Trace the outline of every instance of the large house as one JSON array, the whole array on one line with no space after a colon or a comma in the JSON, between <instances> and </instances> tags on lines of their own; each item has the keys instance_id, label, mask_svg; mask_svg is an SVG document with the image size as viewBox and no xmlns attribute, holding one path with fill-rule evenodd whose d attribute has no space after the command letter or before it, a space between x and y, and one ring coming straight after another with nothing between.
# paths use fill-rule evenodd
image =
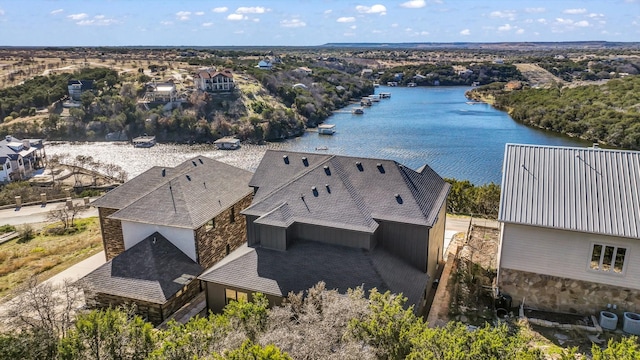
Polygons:
<instances>
[{"instance_id":1,"label":"large house","mask_svg":"<svg viewBox=\"0 0 640 360\"><path fill-rule=\"evenodd\" d=\"M640 152L599 149L507 144L505 153L499 219L502 228L499 254L498 285L500 291L511 296L516 304L524 302L525 306L542 310L586 314L605 308L607 304L613 304L623 311L640 311Z\"/></svg>"},{"instance_id":2,"label":"large house","mask_svg":"<svg viewBox=\"0 0 640 360\"><path fill-rule=\"evenodd\" d=\"M251 204L252 192L248 185L253 173L199 155L173 168L154 167L104 195L92 203L98 208L103 241L107 263L82 279L91 304L96 307L114 306L124 303L136 303L140 314L146 317L153 323L160 323L200 291L200 282L195 278L205 269L213 265L246 242L246 226L240 211Z\"/></svg>"},{"instance_id":3,"label":"large house","mask_svg":"<svg viewBox=\"0 0 640 360\"><path fill-rule=\"evenodd\" d=\"M208 92L228 92L233 90L235 86L233 76L233 74L229 68L221 71L203 70L194 75L194 82L197 89Z\"/></svg>"},{"instance_id":4,"label":"large house","mask_svg":"<svg viewBox=\"0 0 640 360\"><path fill-rule=\"evenodd\" d=\"M420 312L443 251L446 203L449 185L427 165L416 171L394 161L310 153L302 153L268 150L263 158L249 184L253 188L254 200L243 212L247 223L247 242L224 259L207 270L199 278L205 282L208 307L218 313L229 301L244 298L250 299L253 293L260 292L266 295L272 305L279 304L291 292L302 292L322 280L328 288L342 291L360 286L404 294L416 312Z\"/></svg>"},{"instance_id":5,"label":"large house","mask_svg":"<svg viewBox=\"0 0 640 360\"><path fill-rule=\"evenodd\" d=\"M81 96L83 92L91 90L93 87L93 80L75 80L68 80L68 90L69 96L72 100L77 101L81 101Z\"/></svg>"},{"instance_id":6,"label":"large house","mask_svg":"<svg viewBox=\"0 0 640 360\"><path fill-rule=\"evenodd\" d=\"M38 168L44 166L43 162L45 157L44 145L42 139L27 139L21 140L7 134L4 139L0 141L0 182L5 183L13 181L26 179Z\"/></svg>"},{"instance_id":7,"label":"large house","mask_svg":"<svg viewBox=\"0 0 640 360\"><path fill-rule=\"evenodd\" d=\"M156 82L147 84L147 90L145 96L145 100L150 102L163 103L168 103L176 101L178 99L176 85L170 82L162 83L154 83Z\"/></svg>"}]
</instances>

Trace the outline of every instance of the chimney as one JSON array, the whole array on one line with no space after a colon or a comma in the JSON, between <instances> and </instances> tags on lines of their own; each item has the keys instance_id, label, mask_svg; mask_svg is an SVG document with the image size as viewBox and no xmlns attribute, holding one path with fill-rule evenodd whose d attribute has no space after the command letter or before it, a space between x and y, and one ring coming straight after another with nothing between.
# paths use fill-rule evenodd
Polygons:
<instances>
[{"instance_id":1,"label":"chimney","mask_svg":"<svg viewBox=\"0 0 640 360\"><path fill-rule=\"evenodd\" d=\"M283 155L283 160L285 164L289 164L289 160L288 155Z\"/></svg>"}]
</instances>

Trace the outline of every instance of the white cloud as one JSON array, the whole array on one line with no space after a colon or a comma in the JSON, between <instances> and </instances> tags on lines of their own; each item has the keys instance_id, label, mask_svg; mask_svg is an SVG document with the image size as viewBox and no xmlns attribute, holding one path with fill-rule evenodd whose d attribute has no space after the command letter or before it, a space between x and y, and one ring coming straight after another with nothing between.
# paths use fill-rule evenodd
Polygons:
<instances>
[{"instance_id":1,"label":"white cloud","mask_svg":"<svg viewBox=\"0 0 640 360\"><path fill-rule=\"evenodd\" d=\"M280 26L288 28L292 28L305 27L306 25L307 24L299 19L292 19L290 20L284 20L280 21Z\"/></svg>"},{"instance_id":2,"label":"white cloud","mask_svg":"<svg viewBox=\"0 0 640 360\"><path fill-rule=\"evenodd\" d=\"M469 29L462 29L464 30L460 31L460 35L467 36L469 36L471 33Z\"/></svg>"},{"instance_id":3,"label":"white cloud","mask_svg":"<svg viewBox=\"0 0 640 360\"><path fill-rule=\"evenodd\" d=\"M254 22L260 22L260 19L258 18L257 18L250 19Z\"/></svg>"},{"instance_id":4,"label":"white cloud","mask_svg":"<svg viewBox=\"0 0 640 360\"><path fill-rule=\"evenodd\" d=\"M530 13L541 13L546 11L547 10L543 7L538 7L536 8L527 8L526 7L525 12Z\"/></svg>"},{"instance_id":5,"label":"white cloud","mask_svg":"<svg viewBox=\"0 0 640 360\"><path fill-rule=\"evenodd\" d=\"M214 23L212 22L205 22L207 23L203 23L202 26L205 27L210 27L214 25Z\"/></svg>"},{"instance_id":6,"label":"white cloud","mask_svg":"<svg viewBox=\"0 0 640 360\"><path fill-rule=\"evenodd\" d=\"M236 11L237 14L262 14L271 10L271 9L266 8L262 7L239 7Z\"/></svg>"},{"instance_id":7,"label":"white cloud","mask_svg":"<svg viewBox=\"0 0 640 360\"><path fill-rule=\"evenodd\" d=\"M574 25L578 27L589 27L590 25L590 24L587 20L583 20L575 23Z\"/></svg>"},{"instance_id":8,"label":"white cloud","mask_svg":"<svg viewBox=\"0 0 640 360\"><path fill-rule=\"evenodd\" d=\"M536 20L538 23L545 24L547 23L547 20L544 18L540 18Z\"/></svg>"},{"instance_id":9,"label":"white cloud","mask_svg":"<svg viewBox=\"0 0 640 360\"><path fill-rule=\"evenodd\" d=\"M171 21L162 21L159 23L165 26L171 25L174 23Z\"/></svg>"},{"instance_id":10,"label":"white cloud","mask_svg":"<svg viewBox=\"0 0 640 360\"><path fill-rule=\"evenodd\" d=\"M355 25L351 25L349 28L353 30L357 29L357 26Z\"/></svg>"},{"instance_id":11,"label":"white cloud","mask_svg":"<svg viewBox=\"0 0 640 360\"><path fill-rule=\"evenodd\" d=\"M247 16L240 14L232 13L234 14L230 14L227 16L227 20L236 21L243 20L247 20L248 18Z\"/></svg>"},{"instance_id":12,"label":"white cloud","mask_svg":"<svg viewBox=\"0 0 640 360\"><path fill-rule=\"evenodd\" d=\"M191 13L190 11L180 11L175 14L178 19L178 20L183 21L189 20Z\"/></svg>"},{"instance_id":13,"label":"white cloud","mask_svg":"<svg viewBox=\"0 0 640 360\"><path fill-rule=\"evenodd\" d=\"M82 20L88 17L88 14L84 13L80 13L76 14L71 14L66 17L72 20Z\"/></svg>"},{"instance_id":14,"label":"white cloud","mask_svg":"<svg viewBox=\"0 0 640 360\"><path fill-rule=\"evenodd\" d=\"M506 10L502 11L494 11L490 13L490 17L499 18L505 18L511 20L515 20L516 12L513 10Z\"/></svg>"},{"instance_id":15,"label":"white cloud","mask_svg":"<svg viewBox=\"0 0 640 360\"><path fill-rule=\"evenodd\" d=\"M199 16L203 16L205 13L202 11L197 11L199 12L195 12L194 15Z\"/></svg>"},{"instance_id":16,"label":"white cloud","mask_svg":"<svg viewBox=\"0 0 640 360\"><path fill-rule=\"evenodd\" d=\"M212 9L212 12L217 13L223 13L228 11L228 8L226 7L217 7Z\"/></svg>"},{"instance_id":17,"label":"white cloud","mask_svg":"<svg viewBox=\"0 0 640 360\"><path fill-rule=\"evenodd\" d=\"M430 34L429 33L428 31L423 31L419 33L421 34L420 35L426 36Z\"/></svg>"},{"instance_id":18,"label":"white cloud","mask_svg":"<svg viewBox=\"0 0 640 360\"><path fill-rule=\"evenodd\" d=\"M571 9L567 9L563 10L563 13L568 14L576 15L577 14L583 14L587 12L587 9L583 8L573 8Z\"/></svg>"},{"instance_id":19,"label":"white cloud","mask_svg":"<svg viewBox=\"0 0 640 360\"><path fill-rule=\"evenodd\" d=\"M520 28L520 30L519 28L516 32L516 34L520 34L519 35L524 33L525 31L525 30Z\"/></svg>"},{"instance_id":20,"label":"white cloud","mask_svg":"<svg viewBox=\"0 0 640 360\"><path fill-rule=\"evenodd\" d=\"M426 2L423 0L411 0L401 4L400 6L404 8L421 8L426 6Z\"/></svg>"},{"instance_id":21,"label":"white cloud","mask_svg":"<svg viewBox=\"0 0 640 360\"><path fill-rule=\"evenodd\" d=\"M587 20L583 20L579 21L576 22L571 19L559 18L554 19L556 20L555 25L557 25L564 26L568 28L581 27L588 27L591 25L590 24Z\"/></svg>"},{"instance_id":22,"label":"white cloud","mask_svg":"<svg viewBox=\"0 0 640 360\"><path fill-rule=\"evenodd\" d=\"M341 17L336 20L336 21L341 23L345 23L354 22L356 20L355 17Z\"/></svg>"},{"instance_id":23,"label":"white cloud","mask_svg":"<svg viewBox=\"0 0 640 360\"><path fill-rule=\"evenodd\" d=\"M360 13L375 14L386 15L387 10L385 6L380 4L377 4L370 7L368 6L360 5L356 6L356 10Z\"/></svg>"},{"instance_id":24,"label":"white cloud","mask_svg":"<svg viewBox=\"0 0 640 360\"><path fill-rule=\"evenodd\" d=\"M5 12L1 7L0 9L0 16L2 16L6 13Z\"/></svg>"},{"instance_id":25,"label":"white cloud","mask_svg":"<svg viewBox=\"0 0 640 360\"><path fill-rule=\"evenodd\" d=\"M84 26L107 26L118 23L118 21L114 19L109 18L105 18L105 16L103 15L97 15L92 19L84 19L77 22L76 23L77 25Z\"/></svg>"},{"instance_id":26,"label":"white cloud","mask_svg":"<svg viewBox=\"0 0 640 360\"><path fill-rule=\"evenodd\" d=\"M61 9L57 9L50 12L51 15L55 15L63 12L65 10ZM1 8L0 10L1 12Z\"/></svg>"},{"instance_id":27,"label":"white cloud","mask_svg":"<svg viewBox=\"0 0 640 360\"><path fill-rule=\"evenodd\" d=\"M327 9L329 10L325 10L324 13L326 15L331 14L333 10L331 9Z\"/></svg>"},{"instance_id":28,"label":"white cloud","mask_svg":"<svg viewBox=\"0 0 640 360\"><path fill-rule=\"evenodd\" d=\"M591 14L587 15L588 17L593 18L601 18L605 17L605 15L601 13L589 13Z\"/></svg>"},{"instance_id":29,"label":"white cloud","mask_svg":"<svg viewBox=\"0 0 640 360\"><path fill-rule=\"evenodd\" d=\"M501 32L505 31L509 31L513 29L513 27L509 24L505 24L505 25L498 27L498 31L502 31Z\"/></svg>"}]
</instances>

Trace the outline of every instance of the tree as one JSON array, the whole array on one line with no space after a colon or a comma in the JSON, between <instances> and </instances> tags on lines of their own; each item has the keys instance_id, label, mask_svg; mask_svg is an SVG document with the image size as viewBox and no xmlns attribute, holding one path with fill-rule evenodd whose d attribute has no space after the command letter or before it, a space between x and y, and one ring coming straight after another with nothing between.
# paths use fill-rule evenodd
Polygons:
<instances>
[{"instance_id":1,"label":"tree","mask_svg":"<svg viewBox=\"0 0 640 360\"><path fill-rule=\"evenodd\" d=\"M282 352L275 346L271 344L267 345L264 347L252 343L251 341L247 340L242 345L240 348L226 351L223 355L216 355L214 359L225 360L247 360L251 359L260 360L293 360L288 354Z\"/></svg>"},{"instance_id":2,"label":"tree","mask_svg":"<svg viewBox=\"0 0 640 360\"><path fill-rule=\"evenodd\" d=\"M592 360L631 360L640 358L640 347L638 344L638 338L634 336L629 337L624 337L619 343L610 338L607 346L604 350L595 344L592 345Z\"/></svg>"},{"instance_id":3,"label":"tree","mask_svg":"<svg viewBox=\"0 0 640 360\"><path fill-rule=\"evenodd\" d=\"M64 204L57 208L52 210L48 212L47 219L48 221L57 222L61 222L64 230L66 230L73 227L75 218L82 212L86 210L83 206L73 206L69 207Z\"/></svg>"},{"instance_id":4,"label":"tree","mask_svg":"<svg viewBox=\"0 0 640 360\"><path fill-rule=\"evenodd\" d=\"M257 337L266 327L269 303L265 295L258 293L254 293L252 301L247 301L242 299L230 302L224 309L224 314L228 319L232 328L237 329L243 332L245 337L254 342Z\"/></svg>"},{"instance_id":5,"label":"tree","mask_svg":"<svg viewBox=\"0 0 640 360\"><path fill-rule=\"evenodd\" d=\"M165 330L159 333L158 339L160 344L158 348L151 354L151 359L174 360L183 360L204 358L210 354L219 353L223 351L228 340L228 336L231 330L228 319L224 316L212 314L207 317L196 317L191 319L185 324L178 323L174 321L170 322Z\"/></svg>"}]
</instances>

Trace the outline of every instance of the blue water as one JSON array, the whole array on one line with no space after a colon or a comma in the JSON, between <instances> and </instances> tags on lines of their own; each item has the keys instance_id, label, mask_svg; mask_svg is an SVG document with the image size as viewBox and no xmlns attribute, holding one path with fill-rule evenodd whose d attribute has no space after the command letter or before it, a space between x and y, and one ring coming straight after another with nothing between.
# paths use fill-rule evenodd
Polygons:
<instances>
[{"instance_id":1,"label":"blue water","mask_svg":"<svg viewBox=\"0 0 640 360\"><path fill-rule=\"evenodd\" d=\"M442 176L468 180L475 184L500 183L505 143L519 143L570 146L589 146L585 142L527 127L515 122L505 113L494 109L486 104L468 105L464 94L468 87L418 87L414 88L396 87L379 87L375 93L390 92L392 96L364 109L364 115L354 115L349 112L355 105L331 116L325 123L337 125L334 136L320 135L310 132L299 138L287 141L284 147L296 151L325 152L335 154L393 159L414 169L426 163ZM327 147L326 151L315 149Z\"/></svg>"}]
</instances>

